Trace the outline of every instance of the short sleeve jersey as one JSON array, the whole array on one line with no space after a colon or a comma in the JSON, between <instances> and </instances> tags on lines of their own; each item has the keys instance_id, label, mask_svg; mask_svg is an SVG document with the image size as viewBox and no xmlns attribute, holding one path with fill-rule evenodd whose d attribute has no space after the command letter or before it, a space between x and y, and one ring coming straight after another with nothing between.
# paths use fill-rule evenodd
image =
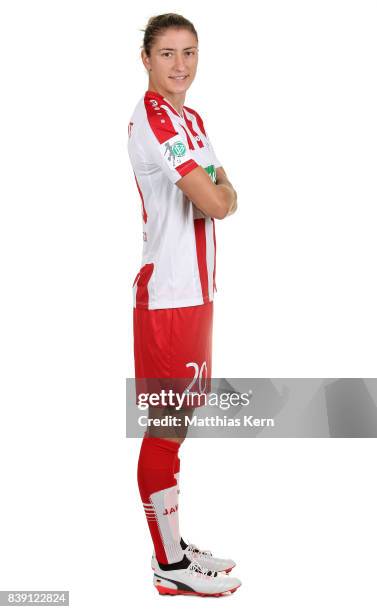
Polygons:
<instances>
[{"instance_id":1,"label":"short sleeve jersey","mask_svg":"<svg viewBox=\"0 0 377 612\"><path fill-rule=\"evenodd\" d=\"M213 300L216 283L216 250L215 219L202 213L186 196L175 183L199 165L205 169L212 181L216 183L216 168L222 166L216 156L199 113L184 105L181 116L166 98L154 91L148 90L138 103L131 117L128 128L128 150L141 202L143 241L142 263L132 287L134 307L150 309L170 308L203 304Z\"/></svg>"}]
</instances>

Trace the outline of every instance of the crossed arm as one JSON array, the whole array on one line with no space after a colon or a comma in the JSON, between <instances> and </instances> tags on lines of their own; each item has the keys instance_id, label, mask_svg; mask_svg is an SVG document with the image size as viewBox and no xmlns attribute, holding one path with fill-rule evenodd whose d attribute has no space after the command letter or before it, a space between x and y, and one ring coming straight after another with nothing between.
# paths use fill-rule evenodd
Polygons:
<instances>
[{"instance_id":1,"label":"crossed arm","mask_svg":"<svg viewBox=\"0 0 377 612\"><path fill-rule=\"evenodd\" d=\"M217 219L222 219L234 213L237 209L237 194L229 180L224 169L220 167L216 169L217 180L215 185L204 169L199 166L184 177L178 180L176 184L185 194L204 214Z\"/></svg>"}]
</instances>

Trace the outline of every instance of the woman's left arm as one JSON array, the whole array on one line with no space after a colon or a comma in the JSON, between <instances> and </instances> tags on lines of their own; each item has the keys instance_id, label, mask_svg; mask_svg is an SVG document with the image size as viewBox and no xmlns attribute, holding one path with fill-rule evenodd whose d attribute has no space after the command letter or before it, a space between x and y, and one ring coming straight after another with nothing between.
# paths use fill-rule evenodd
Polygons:
<instances>
[{"instance_id":1,"label":"woman's left arm","mask_svg":"<svg viewBox=\"0 0 377 612\"><path fill-rule=\"evenodd\" d=\"M223 167L220 167L216 168L216 184L219 185L226 185L233 191L234 195L234 199L233 204L231 208L226 216L229 216L234 213L237 209L237 194L233 186L230 182Z\"/></svg>"}]
</instances>

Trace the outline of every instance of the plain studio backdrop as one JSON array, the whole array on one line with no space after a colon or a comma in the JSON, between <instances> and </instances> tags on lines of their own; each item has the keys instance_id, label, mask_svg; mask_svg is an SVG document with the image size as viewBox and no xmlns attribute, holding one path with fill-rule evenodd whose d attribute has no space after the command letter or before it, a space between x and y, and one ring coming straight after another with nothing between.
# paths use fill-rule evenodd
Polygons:
<instances>
[{"instance_id":1,"label":"plain studio backdrop","mask_svg":"<svg viewBox=\"0 0 377 612\"><path fill-rule=\"evenodd\" d=\"M376 496L375 489L376 442L372 439L307 439L187 440L182 448L181 503L182 536L219 555L235 557L242 588L223 601L161 598L152 585L150 558L152 549L136 483L136 467L140 441L125 438L125 379L133 376L132 283L140 265L142 245L141 206L127 152L127 125L134 107L147 88L147 76L140 59L141 31L150 16L174 10L192 20L199 34L199 69L185 101L203 116L217 154L239 195L237 214L217 223L217 292L215 296L213 376L222 377L376 377L376 107L377 11L375 1L234 1L227 5L192 1L186 4L114 1L1 1L0 12L1 198L0 253L1 262L0 589L70 590L72 609L78 612L119 611L134 603L159 609L225 607L271 612L282 609L314 611L375 611Z\"/></svg>"}]
</instances>

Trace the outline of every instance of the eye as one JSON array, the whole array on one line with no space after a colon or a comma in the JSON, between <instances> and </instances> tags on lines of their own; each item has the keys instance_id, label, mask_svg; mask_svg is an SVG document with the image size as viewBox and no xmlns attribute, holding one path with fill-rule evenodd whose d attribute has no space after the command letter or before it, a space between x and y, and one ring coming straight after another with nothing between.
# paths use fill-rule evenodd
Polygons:
<instances>
[{"instance_id":1,"label":"eye","mask_svg":"<svg viewBox=\"0 0 377 612\"><path fill-rule=\"evenodd\" d=\"M172 53L170 52L163 52L162 55L166 57L172 55Z\"/></svg>"}]
</instances>

